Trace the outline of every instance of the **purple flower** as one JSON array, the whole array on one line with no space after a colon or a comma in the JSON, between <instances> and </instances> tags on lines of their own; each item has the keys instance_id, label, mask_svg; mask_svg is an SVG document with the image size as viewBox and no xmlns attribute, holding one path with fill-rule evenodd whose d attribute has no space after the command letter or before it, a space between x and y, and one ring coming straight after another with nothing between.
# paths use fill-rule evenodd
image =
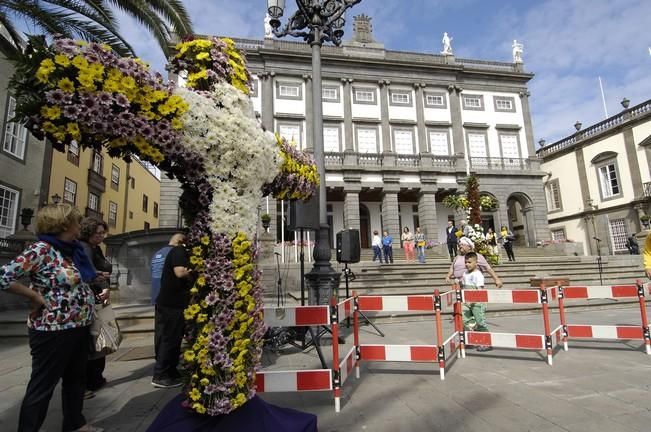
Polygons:
<instances>
[{"instance_id":1,"label":"purple flower","mask_svg":"<svg viewBox=\"0 0 651 432\"><path fill-rule=\"evenodd\" d=\"M47 92L46 94L46 98L49 104L61 105L65 100L65 92L64 92L60 89L55 89L57 90L52 90Z\"/></svg>"}]
</instances>

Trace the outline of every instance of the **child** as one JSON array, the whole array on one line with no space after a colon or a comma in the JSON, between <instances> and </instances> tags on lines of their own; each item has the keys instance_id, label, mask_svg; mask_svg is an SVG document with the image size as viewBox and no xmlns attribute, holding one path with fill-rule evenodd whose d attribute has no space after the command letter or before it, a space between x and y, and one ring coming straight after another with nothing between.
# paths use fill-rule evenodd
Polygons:
<instances>
[{"instance_id":1,"label":"child","mask_svg":"<svg viewBox=\"0 0 651 432\"><path fill-rule=\"evenodd\" d=\"M392 245L393 240L391 236L387 233L389 232L385 230L384 232L383 230L383 236L382 240L384 257L385 263L389 263L389 260L392 264L393 262Z\"/></svg>"},{"instance_id":2,"label":"child","mask_svg":"<svg viewBox=\"0 0 651 432\"><path fill-rule=\"evenodd\" d=\"M373 262L375 262L377 257L378 263L380 265L382 260L381 255L382 241L377 230L374 230L373 234L372 245L373 250L374 254L373 258Z\"/></svg>"},{"instance_id":3,"label":"child","mask_svg":"<svg viewBox=\"0 0 651 432\"><path fill-rule=\"evenodd\" d=\"M470 331L488 332L489 331L486 325L485 314L486 307L484 303L466 303L464 306L463 318L464 328ZM465 263L466 271L463 275L462 285L463 289L483 289L485 284L483 275L479 269L477 261L478 259L476 252L469 252L465 254ZM490 346L478 346L476 351L488 351L492 349Z\"/></svg>"}]
</instances>

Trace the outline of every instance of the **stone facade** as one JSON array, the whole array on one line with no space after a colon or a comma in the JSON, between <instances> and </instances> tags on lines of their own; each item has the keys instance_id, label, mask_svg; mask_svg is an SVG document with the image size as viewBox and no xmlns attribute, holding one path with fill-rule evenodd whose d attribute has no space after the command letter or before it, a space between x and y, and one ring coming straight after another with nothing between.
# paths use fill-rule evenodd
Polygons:
<instances>
[{"instance_id":1,"label":"stone facade","mask_svg":"<svg viewBox=\"0 0 651 432\"><path fill-rule=\"evenodd\" d=\"M363 43L357 34L341 47L322 46L324 140L328 213L332 233L350 227L361 229L362 247L369 247L373 230L387 230L396 238L404 225L412 230L419 224L430 241L445 241L444 231L448 218L455 218L455 212L440 203L448 194L463 191L465 179L471 172L478 175L482 193L494 196L499 202L498 210L484 213L486 227L506 225L516 232L519 244L534 246L537 241L549 238L541 170L534 149L527 85L533 74L524 72L521 64L478 61L431 54L391 51L365 33ZM252 101L264 127L273 130L307 150L312 148L312 111L311 48L305 43L273 39L258 40L234 39L245 52L255 85ZM271 233L277 233L277 241L292 239L293 233L281 232L280 205L272 201L268 212L272 217ZM367 32L373 29L369 26L357 26ZM161 215L161 222L174 219ZM169 212L178 211L170 205Z\"/></svg>"}]
</instances>

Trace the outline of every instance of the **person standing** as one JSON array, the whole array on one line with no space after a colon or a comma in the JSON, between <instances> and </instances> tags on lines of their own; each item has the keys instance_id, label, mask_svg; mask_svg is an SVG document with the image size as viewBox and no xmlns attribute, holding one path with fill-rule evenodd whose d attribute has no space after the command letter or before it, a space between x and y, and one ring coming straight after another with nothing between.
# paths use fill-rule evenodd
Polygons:
<instances>
[{"instance_id":1,"label":"person standing","mask_svg":"<svg viewBox=\"0 0 651 432\"><path fill-rule=\"evenodd\" d=\"M513 232L509 230L506 226L502 226L500 232L503 245L507 253L508 259L510 261L515 261L515 257L513 251L513 243L515 239Z\"/></svg>"},{"instance_id":2,"label":"person standing","mask_svg":"<svg viewBox=\"0 0 651 432\"><path fill-rule=\"evenodd\" d=\"M499 249L497 243L497 236L492 227L489 227L486 236L486 240L488 244L491 249L493 254L499 256Z\"/></svg>"},{"instance_id":3,"label":"person standing","mask_svg":"<svg viewBox=\"0 0 651 432\"><path fill-rule=\"evenodd\" d=\"M382 245L382 241L377 230L374 230L373 235L372 242L372 246L374 254L373 258L373 262L375 262L377 257L377 259L379 264L381 264L382 260L381 251Z\"/></svg>"},{"instance_id":4,"label":"person standing","mask_svg":"<svg viewBox=\"0 0 651 432\"><path fill-rule=\"evenodd\" d=\"M446 230L446 235L448 251L451 261L454 261L454 259L457 255L457 247L458 239L456 235L457 229L454 225L454 221L448 220Z\"/></svg>"},{"instance_id":5,"label":"person standing","mask_svg":"<svg viewBox=\"0 0 651 432\"><path fill-rule=\"evenodd\" d=\"M174 247L168 244L162 248L155 252L151 260L150 271L151 269L151 296L150 303L155 306L158 295L160 291L162 272L163 274L163 269L166 258L169 252L169 251Z\"/></svg>"},{"instance_id":6,"label":"person standing","mask_svg":"<svg viewBox=\"0 0 651 432\"><path fill-rule=\"evenodd\" d=\"M467 220L463 219L460 222L460 230L461 230L464 237L466 237L470 238L472 233L474 232L474 230L467 222Z\"/></svg>"},{"instance_id":7,"label":"person standing","mask_svg":"<svg viewBox=\"0 0 651 432\"><path fill-rule=\"evenodd\" d=\"M468 331L488 332L485 315L486 307L486 303L464 303L463 319L464 329ZM461 283L463 289L484 289L485 282L484 277L478 266L478 257L476 252L467 252L464 257L466 271L463 275ZM488 351L493 348L489 346L478 346L476 351Z\"/></svg>"},{"instance_id":8,"label":"person standing","mask_svg":"<svg viewBox=\"0 0 651 432\"><path fill-rule=\"evenodd\" d=\"M108 230L108 225L103 221L90 217L86 217L81 221L80 236L80 240L85 252L89 258L95 269L101 277L92 282L90 286L95 295L96 301L96 307L102 307L101 305L108 302L110 294L109 285L109 278L112 271L112 265L105 257L99 245L103 242ZM106 362L106 354L100 353L90 353L87 368L86 387L87 391L85 396L87 399L94 396L94 392L98 390L105 385L107 381L103 375Z\"/></svg>"},{"instance_id":9,"label":"person standing","mask_svg":"<svg viewBox=\"0 0 651 432\"><path fill-rule=\"evenodd\" d=\"M634 234L630 234L625 243L625 245L629 251L630 256L631 255L639 255L639 246Z\"/></svg>"},{"instance_id":10,"label":"person standing","mask_svg":"<svg viewBox=\"0 0 651 432\"><path fill-rule=\"evenodd\" d=\"M389 235L388 231L383 231L383 236L382 241L383 247L384 259L385 263L394 262L393 258L392 247L393 241L392 236Z\"/></svg>"},{"instance_id":11,"label":"person standing","mask_svg":"<svg viewBox=\"0 0 651 432\"><path fill-rule=\"evenodd\" d=\"M63 424L62 431L98 432L104 430L88 424L82 413L84 400L86 369L88 355L89 329L93 319L95 299L89 283L96 279L97 274L79 242L81 215L77 208L67 203L46 205L37 213L36 228L39 240L29 246L11 262L0 268L0 289L29 299L31 304L27 322L30 351L32 359L32 371L21 406L18 422L18 432L37 432L45 420L50 400L58 382L62 380L61 392ZM20 282L23 278L30 278L30 288Z\"/></svg>"},{"instance_id":12,"label":"person standing","mask_svg":"<svg viewBox=\"0 0 651 432\"><path fill-rule=\"evenodd\" d=\"M459 255L453 260L445 279L446 283L451 283L454 279L461 280L466 270L464 255L474 250L474 242L466 237L461 237L458 242ZM482 254L476 252L477 258L477 264L480 271L488 273L493 279L497 288L501 288L503 284L500 278L483 256Z\"/></svg>"},{"instance_id":13,"label":"person standing","mask_svg":"<svg viewBox=\"0 0 651 432\"><path fill-rule=\"evenodd\" d=\"M407 263L415 262L414 243L414 235L410 231L408 227L404 227L401 237L403 244L404 251L405 257Z\"/></svg>"},{"instance_id":14,"label":"person standing","mask_svg":"<svg viewBox=\"0 0 651 432\"><path fill-rule=\"evenodd\" d=\"M645 242L645 246L643 252L643 264L645 269L645 273L648 278L651 279L651 231L647 236Z\"/></svg>"},{"instance_id":15,"label":"person standing","mask_svg":"<svg viewBox=\"0 0 651 432\"><path fill-rule=\"evenodd\" d=\"M166 257L163 268L160 291L156 301L155 312L155 357L156 361L151 383L155 388L171 388L181 386L180 375L177 369L184 330L184 309L188 306L190 298L191 273L188 254L184 246L185 238L185 233L175 233L171 238L169 243L172 247Z\"/></svg>"},{"instance_id":16,"label":"person standing","mask_svg":"<svg viewBox=\"0 0 651 432\"><path fill-rule=\"evenodd\" d=\"M419 263L425 263L425 251L426 241L425 236L422 232L420 227L416 227L416 232L414 236L416 247L418 259Z\"/></svg>"}]
</instances>

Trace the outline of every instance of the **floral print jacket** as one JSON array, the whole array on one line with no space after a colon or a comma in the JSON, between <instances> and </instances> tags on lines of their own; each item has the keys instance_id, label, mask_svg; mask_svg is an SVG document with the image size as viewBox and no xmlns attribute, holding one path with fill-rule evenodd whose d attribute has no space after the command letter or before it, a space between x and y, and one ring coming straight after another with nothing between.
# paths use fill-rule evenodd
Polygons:
<instances>
[{"instance_id":1,"label":"floral print jacket","mask_svg":"<svg viewBox=\"0 0 651 432\"><path fill-rule=\"evenodd\" d=\"M39 291L47 303L47 307L30 314L27 321L27 325L30 329L42 331L55 331L87 326L92 323L94 308L94 295L88 284L82 281L81 274L72 261L66 258L55 248L43 241L38 241L30 245L17 257L11 262L0 268L0 289L4 290L8 288L10 283L28 277L31 281L30 288Z\"/></svg>"}]
</instances>

